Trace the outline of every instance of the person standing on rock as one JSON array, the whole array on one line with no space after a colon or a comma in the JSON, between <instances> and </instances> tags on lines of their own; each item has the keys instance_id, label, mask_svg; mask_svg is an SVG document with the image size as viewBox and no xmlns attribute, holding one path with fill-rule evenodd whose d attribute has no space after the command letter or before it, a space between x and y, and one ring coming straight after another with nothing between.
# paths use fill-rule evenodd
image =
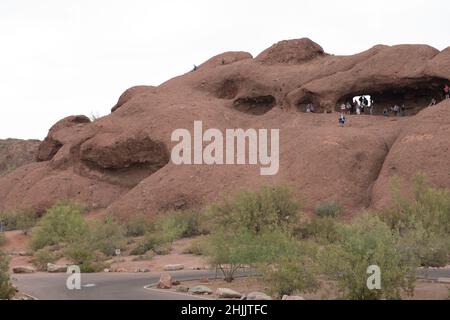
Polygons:
<instances>
[{"instance_id":1,"label":"person standing on rock","mask_svg":"<svg viewBox=\"0 0 450 320\"><path fill-rule=\"evenodd\" d=\"M405 104L402 104L401 109L401 116L404 117L406 116L406 108Z\"/></svg>"},{"instance_id":2,"label":"person standing on rock","mask_svg":"<svg viewBox=\"0 0 450 320\"><path fill-rule=\"evenodd\" d=\"M346 105L343 103L341 106L341 113L345 114L346 112Z\"/></svg>"},{"instance_id":3,"label":"person standing on rock","mask_svg":"<svg viewBox=\"0 0 450 320\"><path fill-rule=\"evenodd\" d=\"M444 93L445 99L449 99L450 97L450 88L448 84L446 84L444 88Z\"/></svg>"},{"instance_id":4,"label":"person standing on rock","mask_svg":"<svg viewBox=\"0 0 450 320\"><path fill-rule=\"evenodd\" d=\"M339 123L341 127L344 127L346 121L346 117L345 116L342 112L339 118Z\"/></svg>"},{"instance_id":5,"label":"person standing on rock","mask_svg":"<svg viewBox=\"0 0 450 320\"><path fill-rule=\"evenodd\" d=\"M384 108L383 113L383 114L385 117L389 117L389 113L387 108Z\"/></svg>"},{"instance_id":6,"label":"person standing on rock","mask_svg":"<svg viewBox=\"0 0 450 320\"><path fill-rule=\"evenodd\" d=\"M429 107L434 106L438 103L437 102L436 98L432 98L431 103L430 101Z\"/></svg>"}]
</instances>

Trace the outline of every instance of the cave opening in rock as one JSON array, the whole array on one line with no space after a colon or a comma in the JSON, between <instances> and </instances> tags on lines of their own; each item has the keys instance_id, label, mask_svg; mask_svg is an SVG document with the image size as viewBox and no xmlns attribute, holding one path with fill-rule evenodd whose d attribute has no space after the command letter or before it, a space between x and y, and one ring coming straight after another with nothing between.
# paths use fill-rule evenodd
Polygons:
<instances>
[{"instance_id":1,"label":"cave opening in rock","mask_svg":"<svg viewBox=\"0 0 450 320\"><path fill-rule=\"evenodd\" d=\"M295 104L297 111L301 112L305 112L310 113L308 112L314 113L323 112L323 109L320 104L319 101L309 94L307 94L303 97Z\"/></svg>"},{"instance_id":2,"label":"cave opening in rock","mask_svg":"<svg viewBox=\"0 0 450 320\"><path fill-rule=\"evenodd\" d=\"M430 105L433 98L439 102L444 99L443 90L445 84L448 80L437 78L423 78L421 79L412 79L399 81L399 85L389 84L376 86L372 88L367 88L350 92L339 99L336 106L336 111L340 111L341 105L348 102L352 102L354 98L358 99L362 96L370 96L369 102L373 100L373 115L382 115L385 109L389 110L396 105L400 106L404 105L406 109L406 116L411 116L415 115L422 110Z\"/></svg>"},{"instance_id":3,"label":"cave opening in rock","mask_svg":"<svg viewBox=\"0 0 450 320\"><path fill-rule=\"evenodd\" d=\"M237 98L233 103L233 108L241 112L253 115L262 115L270 111L276 104L276 100L272 95L265 96L251 97Z\"/></svg>"}]
</instances>

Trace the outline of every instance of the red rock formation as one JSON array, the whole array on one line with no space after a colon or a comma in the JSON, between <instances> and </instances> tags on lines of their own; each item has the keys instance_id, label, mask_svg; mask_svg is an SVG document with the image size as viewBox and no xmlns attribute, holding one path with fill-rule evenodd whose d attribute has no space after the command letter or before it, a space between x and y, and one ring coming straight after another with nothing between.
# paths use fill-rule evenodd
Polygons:
<instances>
[{"instance_id":1,"label":"red rock formation","mask_svg":"<svg viewBox=\"0 0 450 320\"><path fill-rule=\"evenodd\" d=\"M336 199L352 211L386 205L389 200L388 180L396 174L406 183L420 170L428 175L434 184L450 188L449 148L450 102L445 102L423 111L433 96L440 101L443 84L450 81L450 53L448 49L442 52L423 45L378 46L354 56L337 56L325 54L320 46L307 39L280 42L253 59L249 53L228 52L208 60L196 70L175 78L157 87L142 86L129 89L120 98L110 115L91 123L82 117L66 118L53 127L39 149L37 158L40 162L28 165L0 179L0 210L18 207L33 207L40 212L59 199L72 198L84 202L93 208L103 208L123 216L139 213L154 214L161 210L202 206L216 200L220 194L228 194L245 187L256 188L263 184L287 184L292 186L296 193L308 199L307 208L313 208L317 201ZM280 129L280 170L277 176L260 176L259 166L190 165L176 166L169 161L172 131L179 128L192 129L195 120L202 120L204 129L255 128ZM336 110L342 102L359 94L372 94L376 103L376 114L386 106L404 101L410 115L420 113L414 117L387 118L376 116L350 116L345 128L338 127L338 114L305 114L305 104L314 103L319 112Z\"/></svg>"}]
</instances>

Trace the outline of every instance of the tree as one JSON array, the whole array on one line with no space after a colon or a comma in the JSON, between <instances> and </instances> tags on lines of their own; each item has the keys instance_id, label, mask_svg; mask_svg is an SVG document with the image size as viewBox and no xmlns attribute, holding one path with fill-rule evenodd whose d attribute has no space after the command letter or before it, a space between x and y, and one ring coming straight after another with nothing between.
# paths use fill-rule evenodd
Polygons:
<instances>
[{"instance_id":1,"label":"tree","mask_svg":"<svg viewBox=\"0 0 450 320\"><path fill-rule=\"evenodd\" d=\"M344 225L341 230L342 234L338 242L328 246L321 251L319 258L322 271L332 280L337 282L342 298L354 300L393 299L399 299L401 292L411 293L414 287L415 271L414 264L398 245L398 234L392 231L387 224L383 222L376 216L366 215L359 217L349 225ZM373 265L381 268L381 280L382 286L380 290L372 290L367 287L367 280L369 276L367 272L368 267Z\"/></svg>"}]
</instances>

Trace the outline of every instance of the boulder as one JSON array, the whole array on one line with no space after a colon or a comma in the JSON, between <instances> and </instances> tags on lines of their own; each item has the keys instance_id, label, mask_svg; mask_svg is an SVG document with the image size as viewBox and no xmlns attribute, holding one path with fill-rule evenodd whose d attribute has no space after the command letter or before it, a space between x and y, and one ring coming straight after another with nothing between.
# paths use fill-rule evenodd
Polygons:
<instances>
[{"instance_id":1,"label":"boulder","mask_svg":"<svg viewBox=\"0 0 450 320\"><path fill-rule=\"evenodd\" d=\"M205 294L209 295L213 293L213 292L209 287L203 286L195 286L189 290L190 293L200 295L205 295Z\"/></svg>"},{"instance_id":2,"label":"boulder","mask_svg":"<svg viewBox=\"0 0 450 320\"><path fill-rule=\"evenodd\" d=\"M36 271L33 267L29 266L18 266L13 268L13 273L20 274L27 274L36 272Z\"/></svg>"},{"instance_id":3,"label":"boulder","mask_svg":"<svg viewBox=\"0 0 450 320\"><path fill-rule=\"evenodd\" d=\"M167 273L163 273L162 275L161 273L160 279L157 285L157 288L162 289L171 289L172 287L172 279L171 275Z\"/></svg>"},{"instance_id":4,"label":"boulder","mask_svg":"<svg viewBox=\"0 0 450 320\"><path fill-rule=\"evenodd\" d=\"M247 293L246 299L249 300L272 300L272 298L266 294L261 292L252 292L248 294Z\"/></svg>"},{"instance_id":5,"label":"boulder","mask_svg":"<svg viewBox=\"0 0 450 320\"><path fill-rule=\"evenodd\" d=\"M228 299L240 299L242 296L242 294L238 292L231 289L225 288L218 288L215 293L219 298Z\"/></svg>"},{"instance_id":6,"label":"boulder","mask_svg":"<svg viewBox=\"0 0 450 320\"><path fill-rule=\"evenodd\" d=\"M184 265L180 264L169 264L171 265L167 265L164 267L164 271L177 271L182 270L184 269Z\"/></svg>"},{"instance_id":7,"label":"boulder","mask_svg":"<svg viewBox=\"0 0 450 320\"><path fill-rule=\"evenodd\" d=\"M47 272L52 273L66 273L67 271L67 266L57 265L56 264L48 263L47 266Z\"/></svg>"}]
</instances>

